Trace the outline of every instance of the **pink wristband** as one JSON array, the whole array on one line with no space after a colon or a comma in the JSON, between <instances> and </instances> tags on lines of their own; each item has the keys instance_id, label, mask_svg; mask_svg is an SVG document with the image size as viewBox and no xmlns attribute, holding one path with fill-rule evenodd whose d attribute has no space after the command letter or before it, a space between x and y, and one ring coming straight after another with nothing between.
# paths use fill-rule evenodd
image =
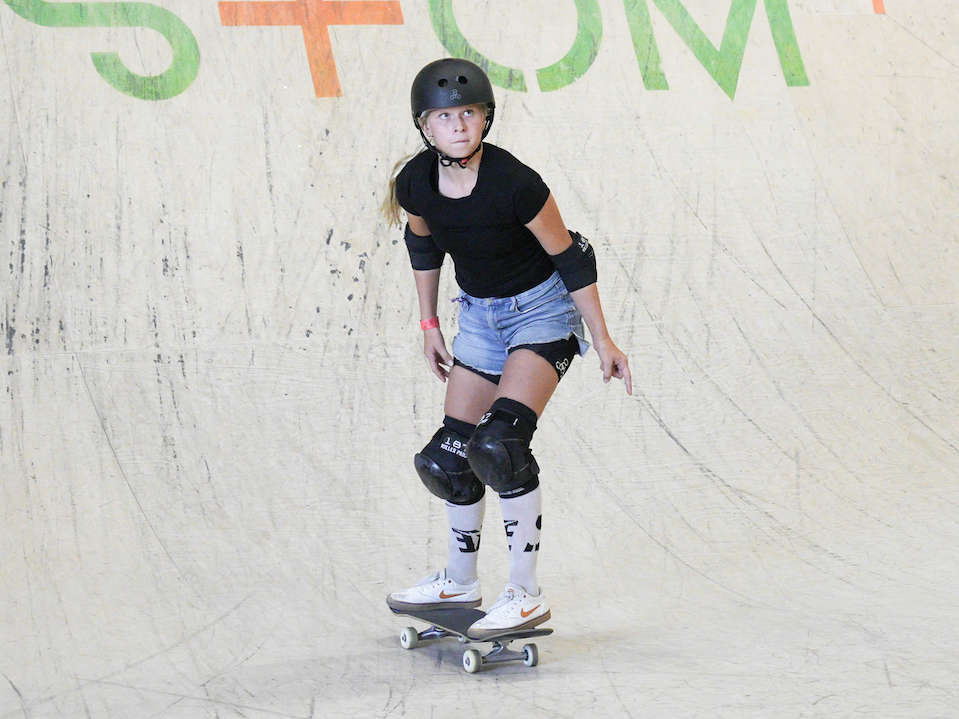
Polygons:
<instances>
[{"instance_id":1,"label":"pink wristband","mask_svg":"<svg viewBox=\"0 0 959 719\"><path fill-rule=\"evenodd\" d=\"M427 320L421 320L420 323L421 329L424 331L435 328L439 327L440 323L438 316Z\"/></svg>"}]
</instances>

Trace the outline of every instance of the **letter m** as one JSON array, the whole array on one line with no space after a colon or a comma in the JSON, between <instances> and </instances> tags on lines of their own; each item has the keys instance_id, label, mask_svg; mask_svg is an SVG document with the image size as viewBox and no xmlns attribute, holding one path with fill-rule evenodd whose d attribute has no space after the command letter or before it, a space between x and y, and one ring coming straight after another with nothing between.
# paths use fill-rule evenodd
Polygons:
<instances>
[{"instance_id":1,"label":"letter m","mask_svg":"<svg viewBox=\"0 0 959 719\"><path fill-rule=\"evenodd\" d=\"M715 47L689 13L680 0L652 0L693 54L730 98L734 98L757 0L733 0L720 47ZM646 88L650 90L664 90L668 88L651 22L647 0L624 0L634 47ZM787 85L791 87L809 85L786 0L764 0L767 15Z\"/></svg>"}]
</instances>

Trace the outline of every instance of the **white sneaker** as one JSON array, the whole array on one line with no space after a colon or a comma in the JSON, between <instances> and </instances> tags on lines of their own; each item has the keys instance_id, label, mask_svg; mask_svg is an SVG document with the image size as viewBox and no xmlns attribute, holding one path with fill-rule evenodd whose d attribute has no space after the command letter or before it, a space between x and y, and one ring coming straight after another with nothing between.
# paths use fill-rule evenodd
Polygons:
<instances>
[{"instance_id":1,"label":"white sneaker","mask_svg":"<svg viewBox=\"0 0 959 719\"><path fill-rule=\"evenodd\" d=\"M507 584L505 590L483 618L474 623L467 632L469 639L482 640L514 631L532 628L547 621L552 615L541 589L538 596L529 595L521 586L514 584Z\"/></svg>"},{"instance_id":2,"label":"white sneaker","mask_svg":"<svg viewBox=\"0 0 959 719\"><path fill-rule=\"evenodd\" d=\"M390 594L386 600L389 607L398 611L422 611L449 608L475 608L481 606L482 600L479 579L471 584L460 584L446 577L446 568L428 576L411 588Z\"/></svg>"}]
</instances>

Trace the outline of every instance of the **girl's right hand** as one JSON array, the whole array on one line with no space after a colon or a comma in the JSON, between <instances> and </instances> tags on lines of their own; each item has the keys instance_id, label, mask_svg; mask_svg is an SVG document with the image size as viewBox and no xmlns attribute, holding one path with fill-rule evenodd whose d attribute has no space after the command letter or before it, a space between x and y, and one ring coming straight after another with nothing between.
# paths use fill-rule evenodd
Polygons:
<instances>
[{"instance_id":1,"label":"girl's right hand","mask_svg":"<svg viewBox=\"0 0 959 719\"><path fill-rule=\"evenodd\" d=\"M447 349L443 335L439 328L432 328L424 332L424 353L432 371L441 381L446 382L449 375L449 370L453 365L453 358Z\"/></svg>"}]
</instances>

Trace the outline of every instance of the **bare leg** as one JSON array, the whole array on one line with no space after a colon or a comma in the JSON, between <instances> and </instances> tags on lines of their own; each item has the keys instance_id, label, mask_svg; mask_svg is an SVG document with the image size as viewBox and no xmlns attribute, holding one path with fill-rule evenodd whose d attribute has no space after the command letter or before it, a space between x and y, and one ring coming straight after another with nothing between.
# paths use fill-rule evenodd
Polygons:
<instances>
[{"instance_id":1,"label":"bare leg","mask_svg":"<svg viewBox=\"0 0 959 719\"><path fill-rule=\"evenodd\" d=\"M476 425L496 398L504 397L520 402L540 416L558 386L557 374L548 361L529 350L517 350L508 357L499 386L462 367L454 366L450 374L444 410L446 415ZM522 496L500 500L501 508L510 549L510 582L523 587L535 596L539 591L536 575L542 517L542 500L540 487ZM451 543L451 556L455 549Z\"/></svg>"},{"instance_id":2,"label":"bare leg","mask_svg":"<svg viewBox=\"0 0 959 719\"><path fill-rule=\"evenodd\" d=\"M460 366L454 366L450 372L447 389L444 409L445 415L473 424L478 424L483 415L488 409L497 395L497 385L477 374Z\"/></svg>"},{"instance_id":3,"label":"bare leg","mask_svg":"<svg viewBox=\"0 0 959 719\"><path fill-rule=\"evenodd\" d=\"M531 492L515 498L501 498L500 504L509 546L510 564L510 583L522 586L530 595L538 595L537 569L542 521L542 489L538 487ZM503 377L497 389L497 397L505 397L520 402L541 415L558 385L558 376L548 361L530 350L518 350L511 354L504 368Z\"/></svg>"},{"instance_id":4,"label":"bare leg","mask_svg":"<svg viewBox=\"0 0 959 719\"><path fill-rule=\"evenodd\" d=\"M460 584L470 584L475 582L482 527L485 514L486 500L485 496L478 502L466 506L447 503L447 516L449 535L447 575ZM492 402L495 393L496 385L477 374L455 365L449 374L444 412L448 416L472 425L477 424Z\"/></svg>"},{"instance_id":5,"label":"bare leg","mask_svg":"<svg viewBox=\"0 0 959 719\"><path fill-rule=\"evenodd\" d=\"M556 372L547 360L531 351L523 349L511 353L505 365L500 384L496 387L495 398L506 397L520 402L534 410L540 417L559 383Z\"/></svg>"},{"instance_id":6,"label":"bare leg","mask_svg":"<svg viewBox=\"0 0 959 719\"><path fill-rule=\"evenodd\" d=\"M496 398L505 397L521 402L535 411L540 417L559 382L555 371L547 360L529 350L517 350L508 356L499 385L494 384L481 376L460 366L454 366L450 373L444 409L446 415L473 424L477 424Z\"/></svg>"}]
</instances>

